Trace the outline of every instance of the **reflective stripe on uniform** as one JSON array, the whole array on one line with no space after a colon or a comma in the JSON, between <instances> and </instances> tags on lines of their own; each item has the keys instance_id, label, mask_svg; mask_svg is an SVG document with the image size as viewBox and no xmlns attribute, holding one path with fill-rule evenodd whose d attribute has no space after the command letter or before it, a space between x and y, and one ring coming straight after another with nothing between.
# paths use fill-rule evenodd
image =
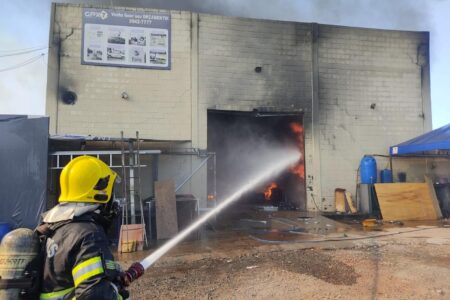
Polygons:
<instances>
[{"instance_id":1,"label":"reflective stripe on uniform","mask_svg":"<svg viewBox=\"0 0 450 300\"><path fill-rule=\"evenodd\" d=\"M51 300L59 300L64 298L64 296L65 296L74 290L74 288L72 287L64 290L48 293L41 293L40 295L40 299Z\"/></svg>"},{"instance_id":2,"label":"reflective stripe on uniform","mask_svg":"<svg viewBox=\"0 0 450 300\"><path fill-rule=\"evenodd\" d=\"M80 263L72 269L72 274L75 286L76 287L81 283L86 280L96 275L104 273L104 271L101 257L100 256L96 256Z\"/></svg>"},{"instance_id":3,"label":"reflective stripe on uniform","mask_svg":"<svg viewBox=\"0 0 450 300\"><path fill-rule=\"evenodd\" d=\"M116 263L114 261L110 260L106 260L105 262L106 268L112 270L116 270L118 269Z\"/></svg>"}]
</instances>

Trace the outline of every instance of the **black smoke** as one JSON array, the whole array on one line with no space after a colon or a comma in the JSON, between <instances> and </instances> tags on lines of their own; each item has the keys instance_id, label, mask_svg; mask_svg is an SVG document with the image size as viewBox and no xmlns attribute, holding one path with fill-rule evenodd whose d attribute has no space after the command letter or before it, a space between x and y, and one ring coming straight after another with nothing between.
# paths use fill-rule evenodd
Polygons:
<instances>
[{"instance_id":1,"label":"black smoke","mask_svg":"<svg viewBox=\"0 0 450 300\"><path fill-rule=\"evenodd\" d=\"M133 7L180 10L186 10L195 12L221 15L286 21L313 22L326 24L387 29L410 30L428 30L430 26L429 22L428 11L433 1L421 0L412 1L408 0L288 0L178 0L171 1L166 0L93 0L89 1L55 1L62 3L75 3L106 6Z\"/></svg>"}]
</instances>

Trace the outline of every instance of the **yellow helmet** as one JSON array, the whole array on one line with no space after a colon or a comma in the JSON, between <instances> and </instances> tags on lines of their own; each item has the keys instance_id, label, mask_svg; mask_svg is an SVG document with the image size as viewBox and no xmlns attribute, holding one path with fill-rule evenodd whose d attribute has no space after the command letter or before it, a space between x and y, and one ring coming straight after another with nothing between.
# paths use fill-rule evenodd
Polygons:
<instances>
[{"instance_id":1,"label":"yellow helmet","mask_svg":"<svg viewBox=\"0 0 450 300\"><path fill-rule=\"evenodd\" d=\"M111 199L113 187L117 174L108 167L103 161L91 156L79 156L70 161L63 169L60 178L61 193L59 198L59 202L71 202L94 203L106 203Z\"/></svg>"}]
</instances>

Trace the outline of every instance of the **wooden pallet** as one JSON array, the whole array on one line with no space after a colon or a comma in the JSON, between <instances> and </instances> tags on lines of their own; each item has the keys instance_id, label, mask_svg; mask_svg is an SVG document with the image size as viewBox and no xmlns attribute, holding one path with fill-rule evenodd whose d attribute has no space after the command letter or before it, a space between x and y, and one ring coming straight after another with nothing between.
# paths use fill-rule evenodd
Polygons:
<instances>
[{"instance_id":1,"label":"wooden pallet","mask_svg":"<svg viewBox=\"0 0 450 300\"><path fill-rule=\"evenodd\" d=\"M144 235L145 229L144 224L129 224L127 225L122 225L120 229L119 242L119 249L118 249L120 253L127 253L132 252L139 251L143 250L144 244Z\"/></svg>"}]
</instances>

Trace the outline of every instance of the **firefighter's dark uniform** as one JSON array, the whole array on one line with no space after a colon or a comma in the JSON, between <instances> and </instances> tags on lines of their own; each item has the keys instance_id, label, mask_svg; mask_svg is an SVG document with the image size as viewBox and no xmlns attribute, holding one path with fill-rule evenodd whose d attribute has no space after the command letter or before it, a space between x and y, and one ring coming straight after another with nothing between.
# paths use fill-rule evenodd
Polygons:
<instances>
[{"instance_id":1,"label":"firefighter's dark uniform","mask_svg":"<svg viewBox=\"0 0 450 300\"><path fill-rule=\"evenodd\" d=\"M122 299L118 291L118 287L113 282L119 276L120 268L114 261L104 229L95 219L94 213L90 212L70 220L51 224L47 224L50 232L46 242L46 254L44 266L42 291L39 299L85 299L93 299L97 300L108 299Z\"/></svg>"}]
</instances>

